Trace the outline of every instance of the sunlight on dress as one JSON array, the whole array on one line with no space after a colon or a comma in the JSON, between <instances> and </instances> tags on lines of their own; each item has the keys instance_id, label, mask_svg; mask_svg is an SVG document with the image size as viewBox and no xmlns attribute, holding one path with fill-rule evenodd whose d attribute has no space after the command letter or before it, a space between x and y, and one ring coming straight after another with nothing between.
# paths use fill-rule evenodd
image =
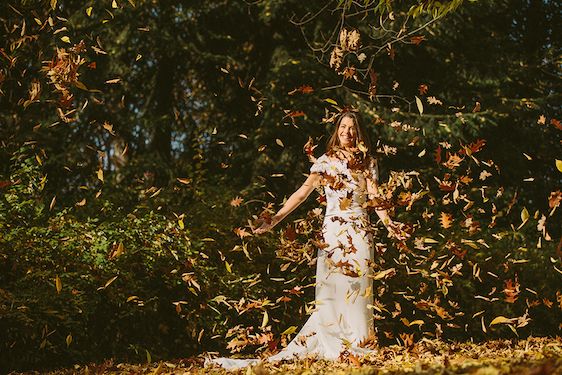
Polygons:
<instances>
[{"instance_id":1,"label":"sunlight on dress","mask_svg":"<svg viewBox=\"0 0 562 375\"><path fill-rule=\"evenodd\" d=\"M319 250L316 266L315 308L302 328L291 342L278 353L263 360L269 362L282 360L301 359L308 356L332 360L338 359L341 353L346 351L355 355L366 355L377 351L361 346L361 342L374 334L373 314L369 306L373 304L372 281L370 263L373 259L374 249L368 214L364 206L367 197L365 175L377 181L378 173L376 162L373 158L364 173L352 173L345 160L334 159L324 154L311 166L311 172L319 173L322 177L327 204L322 230L324 241L328 246ZM261 359L236 359L224 358L206 359L205 365L217 364L227 369L235 369L259 363Z\"/></svg>"}]
</instances>

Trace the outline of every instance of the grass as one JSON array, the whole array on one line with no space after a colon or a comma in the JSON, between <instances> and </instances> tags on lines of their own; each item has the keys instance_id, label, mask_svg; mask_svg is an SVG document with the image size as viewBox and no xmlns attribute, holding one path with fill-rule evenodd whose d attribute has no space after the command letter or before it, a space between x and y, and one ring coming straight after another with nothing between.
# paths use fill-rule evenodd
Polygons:
<instances>
[{"instance_id":1,"label":"grass","mask_svg":"<svg viewBox=\"0 0 562 375\"><path fill-rule=\"evenodd\" d=\"M492 340L480 343L465 342L459 343L455 342L449 343L437 339L433 340L423 339L409 347L394 345L386 347L380 347L376 355L362 358L351 356L347 356L336 362L323 360L305 359L299 361L274 364L266 363L229 372L219 367L202 367L204 360L203 356L165 361L148 364L131 364L119 363L109 360L100 364L76 365L72 368L42 373L52 375L85 374L225 374L263 375L270 374L298 374L302 375L323 374L391 374L395 375L406 374L461 374L484 375L514 374L523 375L539 375L562 374L562 337L553 338L539 337L532 337L522 340ZM37 375L42 372L32 372Z\"/></svg>"}]
</instances>

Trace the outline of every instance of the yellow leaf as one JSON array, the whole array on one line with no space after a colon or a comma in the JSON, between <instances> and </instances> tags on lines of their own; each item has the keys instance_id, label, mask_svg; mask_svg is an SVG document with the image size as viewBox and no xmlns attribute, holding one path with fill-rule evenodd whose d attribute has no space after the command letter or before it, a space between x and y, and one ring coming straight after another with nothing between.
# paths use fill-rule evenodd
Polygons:
<instances>
[{"instance_id":1,"label":"yellow leaf","mask_svg":"<svg viewBox=\"0 0 562 375\"><path fill-rule=\"evenodd\" d=\"M262 329L266 327L269 319L267 311L264 311L264 314L261 326Z\"/></svg>"},{"instance_id":2,"label":"yellow leaf","mask_svg":"<svg viewBox=\"0 0 562 375\"><path fill-rule=\"evenodd\" d=\"M225 266L228 273L232 273L232 269L230 263L229 265L228 261L225 261Z\"/></svg>"},{"instance_id":3,"label":"yellow leaf","mask_svg":"<svg viewBox=\"0 0 562 375\"><path fill-rule=\"evenodd\" d=\"M55 284L57 292L58 293L60 293L62 289L62 282L59 276L57 275L56 274L55 280Z\"/></svg>"},{"instance_id":4,"label":"yellow leaf","mask_svg":"<svg viewBox=\"0 0 562 375\"><path fill-rule=\"evenodd\" d=\"M180 229L182 229L183 231L184 227L184 223L183 218L180 218L178 221L178 222Z\"/></svg>"},{"instance_id":5,"label":"yellow leaf","mask_svg":"<svg viewBox=\"0 0 562 375\"><path fill-rule=\"evenodd\" d=\"M62 39L61 40L66 43L71 43L70 38L68 36L64 36L60 38Z\"/></svg>"},{"instance_id":6,"label":"yellow leaf","mask_svg":"<svg viewBox=\"0 0 562 375\"><path fill-rule=\"evenodd\" d=\"M113 258L120 257L118 256L122 255L125 249L124 250L124 246L122 242L120 242L113 256Z\"/></svg>"},{"instance_id":7,"label":"yellow leaf","mask_svg":"<svg viewBox=\"0 0 562 375\"><path fill-rule=\"evenodd\" d=\"M281 335L288 335L293 333L296 332L296 331L298 327L296 326L291 326L286 329L286 330L281 333Z\"/></svg>"},{"instance_id":8,"label":"yellow leaf","mask_svg":"<svg viewBox=\"0 0 562 375\"><path fill-rule=\"evenodd\" d=\"M114 276L114 277L108 280L103 287L100 287L96 290L101 290L106 288L115 281L118 277L119 276Z\"/></svg>"},{"instance_id":9,"label":"yellow leaf","mask_svg":"<svg viewBox=\"0 0 562 375\"><path fill-rule=\"evenodd\" d=\"M415 97L416 103L418 110L420 114L421 115L422 115L424 110L422 101L416 96Z\"/></svg>"},{"instance_id":10,"label":"yellow leaf","mask_svg":"<svg viewBox=\"0 0 562 375\"><path fill-rule=\"evenodd\" d=\"M80 82L81 81L78 81L74 82L74 85L78 88L82 90L86 91L88 90L84 83Z\"/></svg>"},{"instance_id":11,"label":"yellow leaf","mask_svg":"<svg viewBox=\"0 0 562 375\"><path fill-rule=\"evenodd\" d=\"M40 156L36 154L35 157L37 161L39 164L40 165L42 166L42 161L40 157L38 157Z\"/></svg>"},{"instance_id":12,"label":"yellow leaf","mask_svg":"<svg viewBox=\"0 0 562 375\"><path fill-rule=\"evenodd\" d=\"M190 184L191 180L192 179L184 178L177 178L177 181L181 183L186 185Z\"/></svg>"},{"instance_id":13,"label":"yellow leaf","mask_svg":"<svg viewBox=\"0 0 562 375\"><path fill-rule=\"evenodd\" d=\"M50 2L51 8L54 10L55 9L57 4L57 0L51 0Z\"/></svg>"},{"instance_id":14,"label":"yellow leaf","mask_svg":"<svg viewBox=\"0 0 562 375\"><path fill-rule=\"evenodd\" d=\"M498 324L511 323L511 319L507 318L503 316L498 316L491 321L490 326L493 325Z\"/></svg>"},{"instance_id":15,"label":"yellow leaf","mask_svg":"<svg viewBox=\"0 0 562 375\"><path fill-rule=\"evenodd\" d=\"M78 202L74 205L79 206L80 206L80 207L85 205L86 204L86 200L85 198L83 199L79 202Z\"/></svg>"},{"instance_id":16,"label":"yellow leaf","mask_svg":"<svg viewBox=\"0 0 562 375\"><path fill-rule=\"evenodd\" d=\"M55 204L56 200L56 195L55 195L52 200L49 207L49 210L52 210Z\"/></svg>"},{"instance_id":17,"label":"yellow leaf","mask_svg":"<svg viewBox=\"0 0 562 375\"><path fill-rule=\"evenodd\" d=\"M72 335L70 334L68 334L66 338L66 341L67 347L70 346L70 345L72 341Z\"/></svg>"},{"instance_id":18,"label":"yellow leaf","mask_svg":"<svg viewBox=\"0 0 562 375\"><path fill-rule=\"evenodd\" d=\"M35 22L40 26L42 25L42 21L40 19L36 18L34 18Z\"/></svg>"},{"instance_id":19,"label":"yellow leaf","mask_svg":"<svg viewBox=\"0 0 562 375\"><path fill-rule=\"evenodd\" d=\"M279 146L284 147L284 146L283 142L279 139L277 137L276 142Z\"/></svg>"},{"instance_id":20,"label":"yellow leaf","mask_svg":"<svg viewBox=\"0 0 562 375\"><path fill-rule=\"evenodd\" d=\"M392 268L379 272L374 276L374 280L378 280L383 278L387 276L389 274L395 272L395 269L393 268Z\"/></svg>"},{"instance_id":21,"label":"yellow leaf","mask_svg":"<svg viewBox=\"0 0 562 375\"><path fill-rule=\"evenodd\" d=\"M530 216L528 210L524 207L520 214L522 222L526 222L529 218Z\"/></svg>"},{"instance_id":22,"label":"yellow leaf","mask_svg":"<svg viewBox=\"0 0 562 375\"><path fill-rule=\"evenodd\" d=\"M103 170L100 168L97 172L97 177L100 181L104 182Z\"/></svg>"},{"instance_id":23,"label":"yellow leaf","mask_svg":"<svg viewBox=\"0 0 562 375\"><path fill-rule=\"evenodd\" d=\"M325 101L329 103L337 106L338 104L335 100L328 98L323 100L325 100Z\"/></svg>"},{"instance_id":24,"label":"yellow leaf","mask_svg":"<svg viewBox=\"0 0 562 375\"><path fill-rule=\"evenodd\" d=\"M118 8L118 4L117 4L116 0L113 0L112 3L112 8Z\"/></svg>"},{"instance_id":25,"label":"yellow leaf","mask_svg":"<svg viewBox=\"0 0 562 375\"><path fill-rule=\"evenodd\" d=\"M557 168L561 173L562 171L562 160L560 160L556 159L555 163Z\"/></svg>"},{"instance_id":26,"label":"yellow leaf","mask_svg":"<svg viewBox=\"0 0 562 375\"><path fill-rule=\"evenodd\" d=\"M416 156L421 157L423 157L426 153L426 149L424 149Z\"/></svg>"},{"instance_id":27,"label":"yellow leaf","mask_svg":"<svg viewBox=\"0 0 562 375\"><path fill-rule=\"evenodd\" d=\"M417 325L421 326L422 324L423 326L424 322L423 320L415 320L411 322L410 322L408 326Z\"/></svg>"},{"instance_id":28,"label":"yellow leaf","mask_svg":"<svg viewBox=\"0 0 562 375\"><path fill-rule=\"evenodd\" d=\"M435 244L439 242L437 241L432 238L425 237L423 240L425 244L430 243Z\"/></svg>"},{"instance_id":29,"label":"yellow leaf","mask_svg":"<svg viewBox=\"0 0 562 375\"><path fill-rule=\"evenodd\" d=\"M86 11L87 16L90 17L92 13L93 7L92 8L91 6L87 8Z\"/></svg>"}]
</instances>

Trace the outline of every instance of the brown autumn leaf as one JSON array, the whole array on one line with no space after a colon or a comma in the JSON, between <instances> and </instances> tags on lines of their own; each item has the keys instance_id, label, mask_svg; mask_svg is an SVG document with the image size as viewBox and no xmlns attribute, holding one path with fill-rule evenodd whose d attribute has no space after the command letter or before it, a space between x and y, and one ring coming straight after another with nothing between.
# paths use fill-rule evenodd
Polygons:
<instances>
[{"instance_id":1,"label":"brown autumn leaf","mask_svg":"<svg viewBox=\"0 0 562 375\"><path fill-rule=\"evenodd\" d=\"M289 92L288 95L293 95L299 93L306 94L310 94L315 91L314 90L311 86L307 85L303 85Z\"/></svg>"},{"instance_id":2,"label":"brown autumn leaf","mask_svg":"<svg viewBox=\"0 0 562 375\"><path fill-rule=\"evenodd\" d=\"M409 41L415 45L419 45L422 41L426 40L424 35L418 35L416 36L412 36Z\"/></svg>"},{"instance_id":3,"label":"brown autumn leaf","mask_svg":"<svg viewBox=\"0 0 562 375\"><path fill-rule=\"evenodd\" d=\"M187 178L177 178L177 181L183 184L188 185L191 183L191 179Z\"/></svg>"},{"instance_id":4,"label":"brown autumn leaf","mask_svg":"<svg viewBox=\"0 0 562 375\"><path fill-rule=\"evenodd\" d=\"M517 301L519 293L520 293L520 286L516 276L514 280L509 279L504 281L504 289L503 291L505 295L505 301L509 303L513 303Z\"/></svg>"},{"instance_id":5,"label":"brown autumn leaf","mask_svg":"<svg viewBox=\"0 0 562 375\"><path fill-rule=\"evenodd\" d=\"M428 92L429 86L425 84L420 84L418 88L419 94L420 95L424 95Z\"/></svg>"},{"instance_id":6,"label":"brown autumn leaf","mask_svg":"<svg viewBox=\"0 0 562 375\"><path fill-rule=\"evenodd\" d=\"M464 159L455 153L451 154L452 153L447 153L448 155L448 160L441 164L450 169L456 169Z\"/></svg>"},{"instance_id":7,"label":"brown autumn leaf","mask_svg":"<svg viewBox=\"0 0 562 375\"><path fill-rule=\"evenodd\" d=\"M441 226L443 229L447 229L451 227L452 226L453 218L451 214L443 212L441 212L439 219Z\"/></svg>"},{"instance_id":8,"label":"brown autumn leaf","mask_svg":"<svg viewBox=\"0 0 562 375\"><path fill-rule=\"evenodd\" d=\"M554 126L556 129L561 130L562 130L562 123L557 119L553 118L550 120L550 124Z\"/></svg>"},{"instance_id":9,"label":"brown autumn leaf","mask_svg":"<svg viewBox=\"0 0 562 375\"><path fill-rule=\"evenodd\" d=\"M103 128L107 130L111 135L115 136L115 133L113 129L113 125L105 121L103 124Z\"/></svg>"},{"instance_id":10,"label":"brown autumn leaf","mask_svg":"<svg viewBox=\"0 0 562 375\"><path fill-rule=\"evenodd\" d=\"M241 238L247 237L248 236L252 236L252 234L245 230L247 229L244 228L236 228L233 230L235 234Z\"/></svg>"},{"instance_id":11,"label":"brown autumn leaf","mask_svg":"<svg viewBox=\"0 0 562 375\"><path fill-rule=\"evenodd\" d=\"M284 234L285 238L289 241L294 241L296 240L296 236L297 234L293 225L288 225L284 232Z\"/></svg>"},{"instance_id":12,"label":"brown autumn leaf","mask_svg":"<svg viewBox=\"0 0 562 375\"><path fill-rule=\"evenodd\" d=\"M440 164L442 160L441 157L441 149L442 151L440 144L434 152L434 159L438 165L439 164Z\"/></svg>"},{"instance_id":13,"label":"brown autumn leaf","mask_svg":"<svg viewBox=\"0 0 562 375\"><path fill-rule=\"evenodd\" d=\"M443 104L441 100L438 99L434 96L430 96L428 97L427 98L427 102L431 105L441 105Z\"/></svg>"},{"instance_id":14,"label":"brown autumn leaf","mask_svg":"<svg viewBox=\"0 0 562 375\"><path fill-rule=\"evenodd\" d=\"M550 193L548 200L549 208L552 209L559 207L559 206L562 201L562 192L559 190L558 190Z\"/></svg>"},{"instance_id":15,"label":"brown autumn leaf","mask_svg":"<svg viewBox=\"0 0 562 375\"><path fill-rule=\"evenodd\" d=\"M234 207L239 207L242 202L243 202L243 198L236 196L238 197L236 197L230 201L230 205Z\"/></svg>"}]
</instances>

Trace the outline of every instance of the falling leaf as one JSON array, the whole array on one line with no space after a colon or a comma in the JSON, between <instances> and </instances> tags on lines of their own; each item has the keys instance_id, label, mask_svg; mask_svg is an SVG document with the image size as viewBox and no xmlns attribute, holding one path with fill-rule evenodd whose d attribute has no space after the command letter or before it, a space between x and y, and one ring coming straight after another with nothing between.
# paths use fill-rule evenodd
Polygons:
<instances>
[{"instance_id":1,"label":"falling leaf","mask_svg":"<svg viewBox=\"0 0 562 375\"><path fill-rule=\"evenodd\" d=\"M286 330L281 333L281 335L289 335L295 333L298 328L297 326L291 326L286 329Z\"/></svg>"},{"instance_id":2,"label":"falling leaf","mask_svg":"<svg viewBox=\"0 0 562 375\"><path fill-rule=\"evenodd\" d=\"M513 319L507 318L503 316L498 316L491 321L490 326L497 324L500 324L511 323Z\"/></svg>"},{"instance_id":3,"label":"falling leaf","mask_svg":"<svg viewBox=\"0 0 562 375\"><path fill-rule=\"evenodd\" d=\"M69 37L67 36L63 36L62 38L61 36L61 40L66 43L69 43L70 45L71 42Z\"/></svg>"},{"instance_id":4,"label":"falling leaf","mask_svg":"<svg viewBox=\"0 0 562 375\"><path fill-rule=\"evenodd\" d=\"M247 232L245 228L236 228L233 230L235 234L241 238L247 237L252 235L248 232Z\"/></svg>"},{"instance_id":5,"label":"falling leaf","mask_svg":"<svg viewBox=\"0 0 562 375\"><path fill-rule=\"evenodd\" d=\"M57 275L56 274L55 281L55 285L57 293L60 293L62 290L62 282L59 276Z\"/></svg>"},{"instance_id":6,"label":"falling leaf","mask_svg":"<svg viewBox=\"0 0 562 375\"><path fill-rule=\"evenodd\" d=\"M441 225L443 229L447 229L451 227L453 219L452 215L448 213L442 212L441 213L439 219Z\"/></svg>"},{"instance_id":7,"label":"falling leaf","mask_svg":"<svg viewBox=\"0 0 562 375\"><path fill-rule=\"evenodd\" d=\"M269 321L269 317L267 311L264 311L263 319L262 321L261 328L264 329L267 325L267 324Z\"/></svg>"},{"instance_id":8,"label":"falling leaf","mask_svg":"<svg viewBox=\"0 0 562 375\"><path fill-rule=\"evenodd\" d=\"M234 207L239 207L242 202L243 202L243 198L237 196L237 197L231 200L230 205Z\"/></svg>"},{"instance_id":9,"label":"falling leaf","mask_svg":"<svg viewBox=\"0 0 562 375\"><path fill-rule=\"evenodd\" d=\"M414 45L418 45L423 41L425 40L425 36L421 35L416 35L418 36L413 36L410 38L410 42L414 44Z\"/></svg>"},{"instance_id":10,"label":"falling leaf","mask_svg":"<svg viewBox=\"0 0 562 375\"><path fill-rule=\"evenodd\" d=\"M528 220L530 216L528 210L524 207L521 212L520 216L523 223L527 221Z\"/></svg>"},{"instance_id":11,"label":"falling leaf","mask_svg":"<svg viewBox=\"0 0 562 375\"><path fill-rule=\"evenodd\" d=\"M559 172L562 172L562 160L556 159L555 164Z\"/></svg>"},{"instance_id":12,"label":"falling leaf","mask_svg":"<svg viewBox=\"0 0 562 375\"><path fill-rule=\"evenodd\" d=\"M427 94L429 87L425 84L420 84L418 88L419 93L420 95L424 95Z\"/></svg>"},{"instance_id":13,"label":"falling leaf","mask_svg":"<svg viewBox=\"0 0 562 375\"><path fill-rule=\"evenodd\" d=\"M93 7L89 6L91 7L86 8L86 13L89 18L92 14Z\"/></svg>"},{"instance_id":14,"label":"falling leaf","mask_svg":"<svg viewBox=\"0 0 562 375\"><path fill-rule=\"evenodd\" d=\"M177 178L177 181L183 184L188 185L191 183L191 179L187 178Z\"/></svg>"},{"instance_id":15,"label":"falling leaf","mask_svg":"<svg viewBox=\"0 0 562 375\"><path fill-rule=\"evenodd\" d=\"M293 95L300 92L300 93L305 94L310 94L315 91L314 90L311 86L307 85L304 85L289 92L288 95Z\"/></svg>"},{"instance_id":16,"label":"falling leaf","mask_svg":"<svg viewBox=\"0 0 562 375\"><path fill-rule=\"evenodd\" d=\"M55 204L56 200L56 194L52 199L51 204L50 202L49 210L52 210Z\"/></svg>"},{"instance_id":17,"label":"falling leaf","mask_svg":"<svg viewBox=\"0 0 562 375\"><path fill-rule=\"evenodd\" d=\"M116 1L116 0L113 0L112 3L112 8L116 9L117 7L118 9L118 5Z\"/></svg>"},{"instance_id":18,"label":"falling leaf","mask_svg":"<svg viewBox=\"0 0 562 375\"><path fill-rule=\"evenodd\" d=\"M541 114L538 119L537 122L537 124L544 125L546 124L546 118L545 116Z\"/></svg>"},{"instance_id":19,"label":"falling leaf","mask_svg":"<svg viewBox=\"0 0 562 375\"><path fill-rule=\"evenodd\" d=\"M415 98L418 111L419 111L420 115L422 115L424 110L423 108L423 104L421 100L416 96Z\"/></svg>"},{"instance_id":20,"label":"falling leaf","mask_svg":"<svg viewBox=\"0 0 562 375\"><path fill-rule=\"evenodd\" d=\"M103 171L100 167L100 169L98 169L97 173L97 177L100 181L104 182L104 178Z\"/></svg>"},{"instance_id":21,"label":"falling leaf","mask_svg":"<svg viewBox=\"0 0 562 375\"><path fill-rule=\"evenodd\" d=\"M103 123L103 128L107 130L111 135L115 136L115 132L113 130L113 125L109 123L107 121Z\"/></svg>"},{"instance_id":22,"label":"falling leaf","mask_svg":"<svg viewBox=\"0 0 562 375\"><path fill-rule=\"evenodd\" d=\"M72 342L73 339L71 334L68 334L66 338L66 344L68 348Z\"/></svg>"},{"instance_id":23,"label":"falling leaf","mask_svg":"<svg viewBox=\"0 0 562 375\"><path fill-rule=\"evenodd\" d=\"M284 147L284 146L283 142L279 139L277 137L276 142L280 147Z\"/></svg>"},{"instance_id":24,"label":"falling leaf","mask_svg":"<svg viewBox=\"0 0 562 375\"><path fill-rule=\"evenodd\" d=\"M96 290L101 290L105 289L115 281L118 277L118 276L119 275L115 276L110 279L105 283L103 287L100 287Z\"/></svg>"}]
</instances>

